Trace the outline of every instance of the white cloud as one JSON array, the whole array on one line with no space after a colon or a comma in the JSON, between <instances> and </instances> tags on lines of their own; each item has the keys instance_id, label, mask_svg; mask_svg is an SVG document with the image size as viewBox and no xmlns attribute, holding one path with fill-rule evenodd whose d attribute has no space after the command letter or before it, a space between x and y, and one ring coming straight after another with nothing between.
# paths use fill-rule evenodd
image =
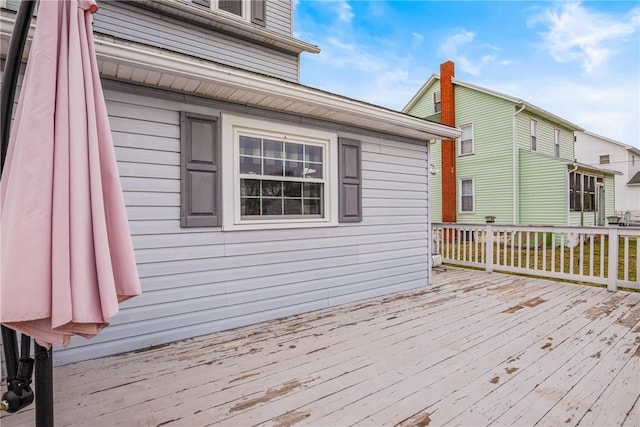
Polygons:
<instances>
[{"instance_id":1,"label":"white cloud","mask_svg":"<svg viewBox=\"0 0 640 427\"><path fill-rule=\"evenodd\" d=\"M640 8L633 9L627 16L619 17L589 10L577 2L559 3L555 8L546 9L541 13L533 17L529 23L530 27L541 23L547 30L542 34L544 46L555 60L559 62L579 61L585 72L591 73L597 68L608 61L616 52L618 43L622 42L632 37L640 29Z\"/></svg>"},{"instance_id":2,"label":"white cloud","mask_svg":"<svg viewBox=\"0 0 640 427\"><path fill-rule=\"evenodd\" d=\"M461 70L475 76L480 75L483 68L487 65L497 60L500 48L492 45L483 45L475 41L477 33L463 29L458 29L456 32L448 36L440 45L438 51L439 55L446 59L453 60Z\"/></svg>"},{"instance_id":3,"label":"white cloud","mask_svg":"<svg viewBox=\"0 0 640 427\"><path fill-rule=\"evenodd\" d=\"M421 33L412 32L412 36L414 41L413 43L413 47L417 47L421 45L424 40L424 35L420 34Z\"/></svg>"},{"instance_id":4,"label":"white cloud","mask_svg":"<svg viewBox=\"0 0 640 427\"><path fill-rule=\"evenodd\" d=\"M345 23L351 23L354 16L351 6L346 0L340 0L336 2L336 11L340 20Z\"/></svg>"}]
</instances>

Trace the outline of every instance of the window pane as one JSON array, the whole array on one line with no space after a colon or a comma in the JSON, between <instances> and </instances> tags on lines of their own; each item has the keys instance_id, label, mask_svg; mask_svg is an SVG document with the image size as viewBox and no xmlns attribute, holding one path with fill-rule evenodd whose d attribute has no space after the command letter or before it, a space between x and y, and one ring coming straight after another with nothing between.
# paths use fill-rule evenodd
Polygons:
<instances>
[{"instance_id":1,"label":"window pane","mask_svg":"<svg viewBox=\"0 0 640 427\"><path fill-rule=\"evenodd\" d=\"M461 141L461 154L472 154L473 151L472 148L473 147L472 140L465 140Z\"/></svg>"},{"instance_id":2,"label":"window pane","mask_svg":"<svg viewBox=\"0 0 640 427\"><path fill-rule=\"evenodd\" d=\"M305 151L305 155L304 157L306 161L322 163L323 159L323 148L321 147L306 145L304 146Z\"/></svg>"},{"instance_id":3,"label":"window pane","mask_svg":"<svg viewBox=\"0 0 640 427\"><path fill-rule=\"evenodd\" d=\"M263 175L279 176L283 176L283 167L284 165L282 160L268 159L263 159Z\"/></svg>"},{"instance_id":4,"label":"window pane","mask_svg":"<svg viewBox=\"0 0 640 427\"><path fill-rule=\"evenodd\" d=\"M283 143L279 141L263 140L263 157L274 158L280 159L283 158Z\"/></svg>"},{"instance_id":5,"label":"window pane","mask_svg":"<svg viewBox=\"0 0 640 427\"><path fill-rule=\"evenodd\" d=\"M285 169L284 176L297 177L302 177L303 175L303 162L287 161L285 167Z\"/></svg>"},{"instance_id":6,"label":"window pane","mask_svg":"<svg viewBox=\"0 0 640 427\"><path fill-rule=\"evenodd\" d=\"M261 174L261 158L248 157L240 156L240 173L257 174L257 175Z\"/></svg>"},{"instance_id":7,"label":"window pane","mask_svg":"<svg viewBox=\"0 0 640 427\"><path fill-rule=\"evenodd\" d=\"M473 211L473 198L474 197L470 196L463 195L461 199L462 203L462 208L460 209L464 212L469 212Z\"/></svg>"},{"instance_id":8,"label":"window pane","mask_svg":"<svg viewBox=\"0 0 640 427\"><path fill-rule=\"evenodd\" d=\"M469 196L473 194L473 184L472 180L463 180L461 184L462 190L462 195L465 196Z\"/></svg>"},{"instance_id":9,"label":"window pane","mask_svg":"<svg viewBox=\"0 0 640 427\"><path fill-rule=\"evenodd\" d=\"M238 16L242 16L242 0L218 0L218 8L222 10L226 11Z\"/></svg>"},{"instance_id":10,"label":"window pane","mask_svg":"<svg viewBox=\"0 0 640 427\"><path fill-rule=\"evenodd\" d=\"M243 136L240 136L239 144L240 150L241 155L253 156L257 156L257 157L261 156L261 139Z\"/></svg>"},{"instance_id":11,"label":"window pane","mask_svg":"<svg viewBox=\"0 0 640 427\"><path fill-rule=\"evenodd\" d=\"M293 160L303 160L303 145L301 144L289 143L285 143L285 155L286 159Z\"/></svg>"},{"instance_id":12,"label":"window pane","mask_svg":"<svg viewBox=\"0 0 640 427\"><path fill-rule=\"evenodd\" d=\"M284 214L287 215L302 215L302 200L298 199L285 199L284 202Z\"/></svg>"},{"instance_id":13,"label":"window pane","mask_svg":"<svg viewBox=\"0 0 640 427\"><path fill-rule=\"evenodd\" d=\"M305 198L320 198L322 193L322 188L323 184L319 183L304 183L304 194L303 194Z\"/></svg>"},{"instance_id":14,"label":"window pane","mask_svg":"<svg viewBox=\"0 0 640 427\"><path fill-rule=\"evenodd\" d=\"M257 180L241 179L241 196L260 196L260 185L261 181Z\"/></svg>"},{"instance_id":15,"label":"window pane","mask_svg":"<svg viewBox=\"0 0 640 427\"><path fill-rule=\"evenodd\" d=\"M470 140L473 138L472 131L472 126L470 125L464 125L466 126L462 126L461 129L462 133L460 139L463 140Z\"/></svg>"},{"instance_id":16,"label":"window pane","mask_svg":"<svg viewBox=\"0 0 640 427\"><path fill-rule=\"evenodd\" d=\"M314 200L305 199L304 202L304 214L307 215L321 215L320 200L312 199Z\"/></svg>"},{"instance_id":17,"label":"window pane","mask_svg":"<svg viewBox=\"0 0 640 427\"><path fill-rule=\"evenodd\" d=\"M270 181L266 180L262 182L262 191L261 195L264 197L282 197L282 181Z\"/></svg>"},{"instance_id":18,"label":"window pane","mask_svg":"<svg viewBox=\"0 0 640 427\"><path fill-rule=\"evenodd\" d=\"M245 216L246 215L260 215L260 198L241 198L241 215Z\"/></svg>"},{"instance_id":19,"label":"window pane","mask_svg":"<svg viewBox=\"0 0 640 427\"><path fill-rule=\"evenodd\" d=\"M300 182L284 182L284 197L299 198L302 196L302 183Z\"/></svg>"},{"instance_id":20,"label":"window pane","mask_svg":"<svg viewBox=\"0 0 640 427\"><path fill-rule=\"evenodd\" d=\"M283 199L279 198L262 198L262 215L283 215Z\"/></svg>"},{"instance_id":21,"label":"window pane","mask_svg":"<svg viewBox=\"0 0 640 427\"><path fill-rule=\"evenodd\" d=\"M323 176L322 165L321 163L315 163L305 162L304 175L305 178L322 178Z\"/></svg>"}]
</instances>

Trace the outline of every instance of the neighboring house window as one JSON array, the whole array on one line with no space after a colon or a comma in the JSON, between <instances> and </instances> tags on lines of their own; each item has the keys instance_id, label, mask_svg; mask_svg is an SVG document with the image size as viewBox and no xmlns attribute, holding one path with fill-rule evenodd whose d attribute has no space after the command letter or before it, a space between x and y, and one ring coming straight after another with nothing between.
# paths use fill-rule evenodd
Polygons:
<instances>
[{"instance_id":1,"label":"neighboring house window","mask_svg":"<svg viewBox=\"0 0 640 427\"><path fill-rule=\"evenodd\" d=\"M474 138L473 134L474 132L472 123L467 125L460 126L462 133L459 139L459 155L468 155L474 153Z\"/></svg>"},{"instance_id":2,"label":"neighboring house window","mask_svg":"<svg viewBox=\"0 0 640 427\"><path fill-rule=\"evenodd\" d=\"M554 136L555 157L560 157L560 131L559 129L555 129Z\"/></svg>"},{"instance_id":3,"label":"neighboring house window","mask_svg":"<svg viewBox=\"0 0 640 427\"><path fill-rule=\"evenodd\" d=\"M533 120L531 120L530 125L531 146L531 151L537 151L537 121Z\"/></svg>"},{"instance_id":4,"label":"neighboring house window","mask_svg":"<svg viewBox=\"0 0 640 427\"><path fill-rule=\"evenodd\" d=\"M460 180L460 212L464 212L466 213L470 212L474 212L474 178L464 178Z\"/></svg>"},{"instance_id":5,"label":"neighboring house window","mask_svg":"<svg viewBox=\"0 0 640 427\"><path fill-rule=\"evenodd\" d=\"M441 93L440 91L433 93L434 109L434 113L437 113L441 111Z\"/></svg>"},{"instance_id":6,"label":"neighboring house window","mask_svg":"<svg viewBox=\"0 0 640 427\"><path fill-rule=\"evenodd\" d=\"M359 141L338 138L335 134L283 124L229 115L222 115L222 139L228 142L223 149L224 165L230 165L223 170L225 186L223 198L223 229L284 228L335 225L339 222L361 221L361 150Z\"/></svg>"},{"instance_id":7,"label":"neighboring house window","mask_svg":"<svg viewBox=\"0 0 640 427\"><path fill-rule=\"evenodd\" d=\"M219 165L218 118L182 112L181 117L181 227L220 226L219 197L220 188Z\"/></svg>"},{"instance_id":8,"label":"neighboring house window","mask_svg":"<svg viewBox=\"0 0 640 427\"><path fill-rule=\"evenodd\" d=\"M576 172L571 172L569 179L569 187L570 209L572 211L592 212L596 210L596 177L594 176Z\"/></svg>"},{"instance_id":9,"label":"neighboring house window","mask_svg":"<svg viewBox=\"0 0 640 427\"><path fill-rule=\"evenodd\" d=\"M202 6L222 11L229 14L237 16L244 19L249 20L253 23L261 26L265 26L265 0L191 0L192 3Z\"/></svg>"},{"instance_id":10,"label":"neighboring house window","mask_svg":"<svg viewBox=\"0 0 640 427\"><path fill-rule=\"evenodd\" d=\"M609 164L610 162L610 156L608 155L600 155L599 158L599 163L602 164Z\"/></svg>"}]
</instances>

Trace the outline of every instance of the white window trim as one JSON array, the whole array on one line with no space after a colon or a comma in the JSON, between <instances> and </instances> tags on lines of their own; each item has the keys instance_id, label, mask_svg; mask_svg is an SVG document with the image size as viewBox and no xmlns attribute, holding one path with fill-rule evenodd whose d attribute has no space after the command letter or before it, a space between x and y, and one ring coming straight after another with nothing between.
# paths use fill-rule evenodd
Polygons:
<instances>
[{"instance_id":1,"label":"white window trim","mask_svg":"<svg viewBox=\"0 0 640 427\"><path fill-rule=\"evenodd\" d=\"M459 205L458 212L460 214L475 214L475 206L476 208L475 199L475 178L471 177L463 177L458 179L458 207ZM472 211L462 211L462 181L468 181L471 180L472 182Z\"/></svg>"},{"instance_id":2,"label":"white window trim","mask_svg":"<svg viewBox=\"0 0 640 427\"><path fill-rule=\"evenodd\" d=\"M222 160L222 221L222 229L226 231L244 230L299 228L338 226L338 147L337 134L285 124L227 114L222 114L221 122ZM239 145L238 138L241 133L252 133L257 135L286 138L314 144L322 144L325 148L325 161L323 174L326 178L326 184L324 188L324 210L325 216L321 218L313 218L251 219L241 219L240 201Z\"/></svg>"},{"instance_id":3,"label":"white window trim","mask_svg":"<svg viewBox=\"0 0 640 427\"><path fill-rule=\"evenodd\" d=\"M556 157L561 157L561 130L555 127L554 132L554 155L557 154Z\"/></svg>"},{"instance_id":4,"label":"white window trim","mask_svg":"<svg viewBox=\"0 0 640 427\"><path fill-rule=\"evenodd\" d=\"M434 114L441 113L442 109L441 92L442 91L437 91L433 93L433 108ZM440 108L437 112L436 110L436 105L439 104Z\"/></svg>"},{"instance_id":5,"label":"white window trim","mask_svg":"<svg viewBox=\"0 0 640 427\"><path fill-rule=\"evenodd\" d=\"M530 137L529 141L530 145L530 151L535 152L539 151L538 150L538 144L539 142L537 136L538 132L538 121L531 118L530 123ZM533 140L534 136L536 141L535 144L535 149L533 145Z\"/></svg>"},{"instance_id":6,"label":"white window trim","mask_svg":"<svg viewBox=\"0 0 640 427\"><path fill-rule=\"evenodd\" d=\"M470 126L471 128L471 152L469 153L462 153L462 134L458 139L458 156L467 156L474 155L475 153L475 131L474 124L472 123L462 125L458 127L461 131L464 126Z\"/></svg>"}]
</instances>

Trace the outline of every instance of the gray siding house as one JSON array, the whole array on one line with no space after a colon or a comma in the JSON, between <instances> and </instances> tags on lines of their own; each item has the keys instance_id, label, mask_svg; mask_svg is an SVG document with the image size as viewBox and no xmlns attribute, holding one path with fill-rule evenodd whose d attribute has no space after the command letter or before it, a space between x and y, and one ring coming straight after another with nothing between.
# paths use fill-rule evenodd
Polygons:
<instances>
[{"instance_id":1,"label":"gray siding house","mask_svg":"<svg viewBox=\"0 0 640 427\"><path fill-rule=\"evenodd\" d=\"M151 346L390 293L429 285L429 225L427 140L460 136L453 128L298 84L300 53L319 53L319 48L292 38L292 0L228 1L102 1L94 19L96 47L143 292L141 296L126 302L112 324L92 340L75 338L68 348L56 350L54 360L59 365ZM3 56L15 16L13 2L5 1L0 15Z\"/></svg>"}]
</instances>

